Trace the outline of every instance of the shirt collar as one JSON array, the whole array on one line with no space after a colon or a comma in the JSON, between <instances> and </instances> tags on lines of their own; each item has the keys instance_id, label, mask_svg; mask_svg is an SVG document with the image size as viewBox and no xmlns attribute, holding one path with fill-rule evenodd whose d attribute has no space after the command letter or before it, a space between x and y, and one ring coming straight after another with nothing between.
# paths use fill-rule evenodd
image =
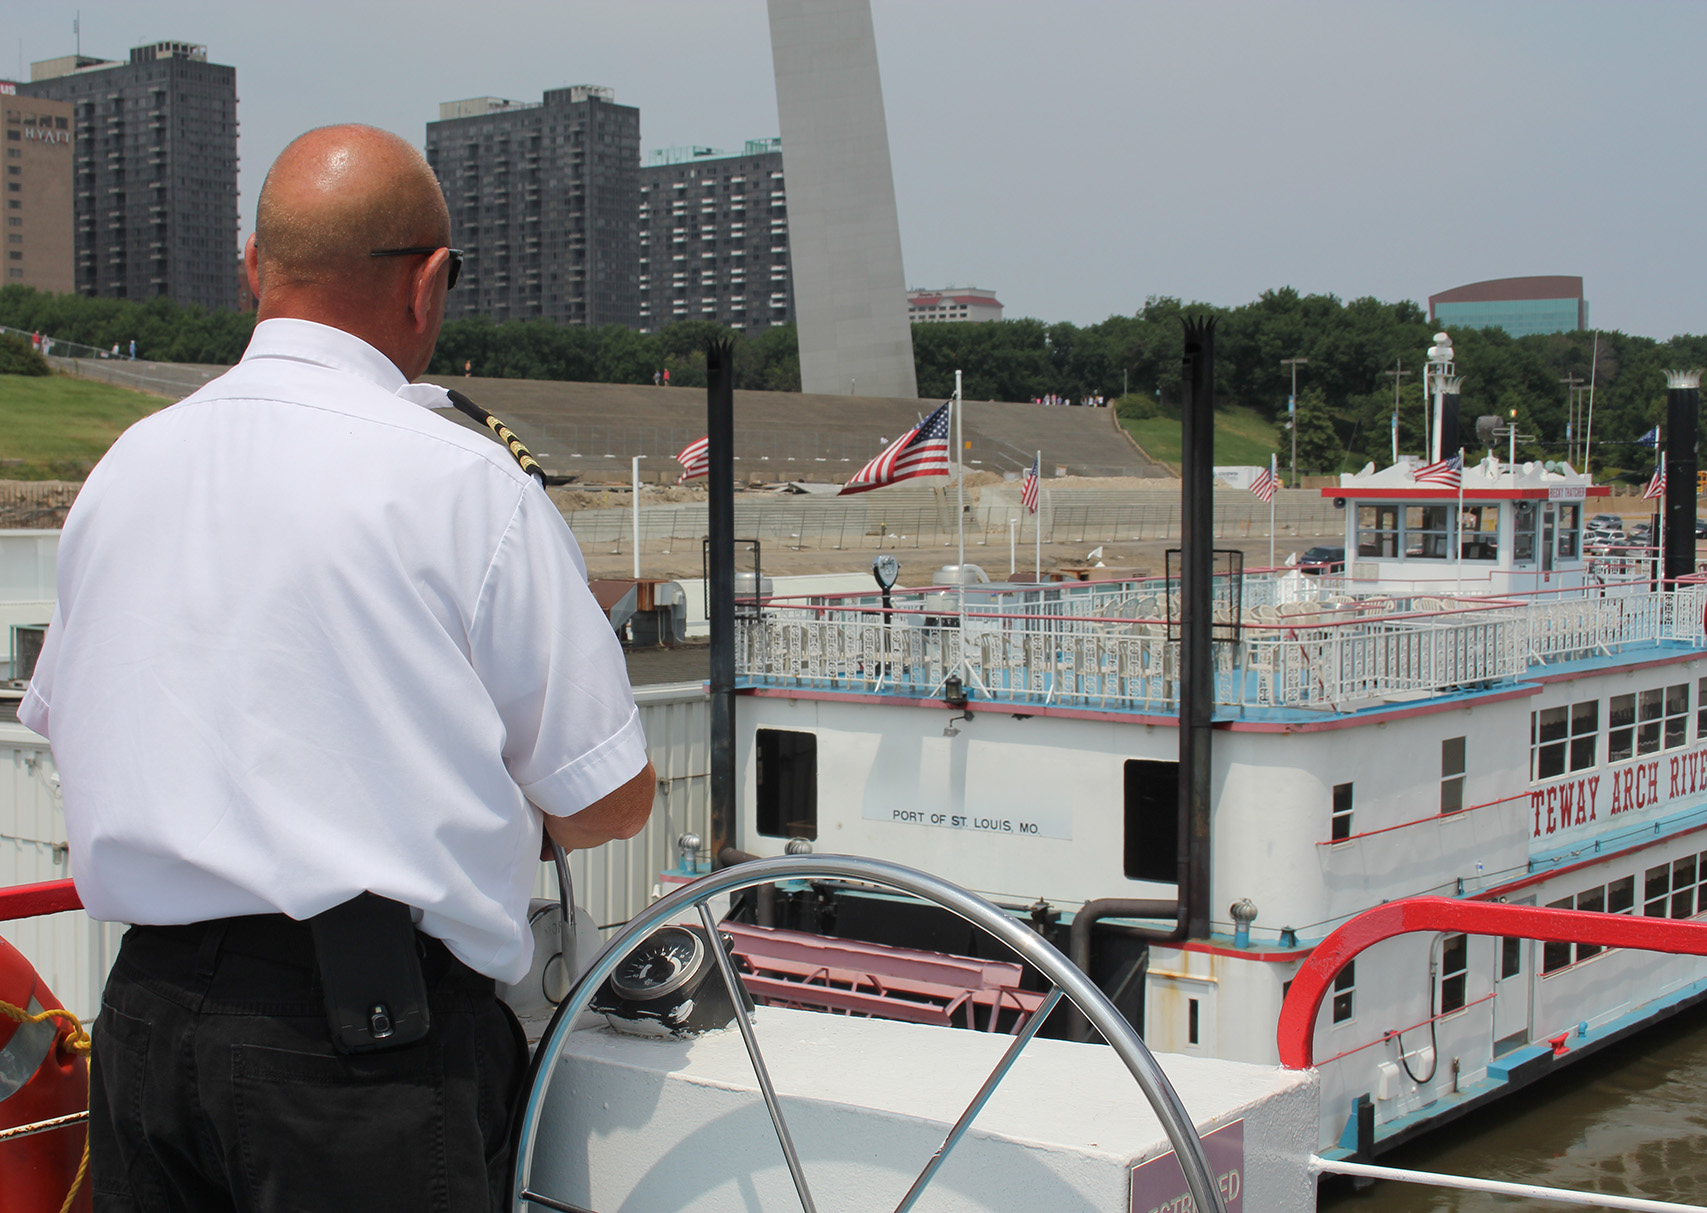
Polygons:
<instances>
[{"instance_id":1,"label":"shirt collar","mask_svg":"<svg viewBox=\"0 0 1707 1213\"><path fill-rule=\"evenodd\" d=\"M294 318L273 318L258 323L243 357L244 363L256 358L282 358L321 366L360 377L393 394L408 382L391 360L368 343L348 332L312 321Z\"/></svg>"}]
</instances>

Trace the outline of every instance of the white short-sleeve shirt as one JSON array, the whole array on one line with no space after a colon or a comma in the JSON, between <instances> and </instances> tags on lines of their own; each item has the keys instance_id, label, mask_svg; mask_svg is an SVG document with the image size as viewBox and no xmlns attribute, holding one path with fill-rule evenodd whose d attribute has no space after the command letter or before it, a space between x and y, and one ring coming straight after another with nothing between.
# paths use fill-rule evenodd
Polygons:
<instances>
[{"instance_id":1,"label":"white short-sleeve shirt","mask_svg":"<svg viewBox=\"0 0 1707 1213\"><path fill-rule=\"evenodd\" d=\"M499 445L424 408L389 359L350 334L303 320L261 322L240 365L188 398L131 427L94 470L67 519L59 551L57 609L19 719L50 739L61 780L76 887L91 915L104 920L165 925L276 910L302 920L367 889L403 902L466 964L501 980L519 979L532 957L525 915L540 848L541 811L571 815L630 780L646 763L643 737L615 635L589 591L579 550L559 511Z\"/></svg>"}]
</instances>

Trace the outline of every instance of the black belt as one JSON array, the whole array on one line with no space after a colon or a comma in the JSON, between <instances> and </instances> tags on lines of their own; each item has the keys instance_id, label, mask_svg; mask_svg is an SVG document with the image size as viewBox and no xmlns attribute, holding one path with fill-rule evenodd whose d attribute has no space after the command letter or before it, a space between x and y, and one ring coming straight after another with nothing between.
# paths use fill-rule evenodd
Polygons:
<instances>
[{"instance_id":1,"label":"black belt","mask_svg":"<svg viewBox=\"0 0 1707 1213\"><path fill-rule=\"evenodd\" d=\"M322 996L333 1039L341 1051L357 1052L406 1044L426 1034L430 1020L425 999L431 989L454 989L491 997L495 983L455 958L443 942L409 927L406 907L366 893L307 922L279 914L234 916L189 924L132 926L126 941L158 956L163 952L177 954L169 963L206 990L221 967L221 957L257 960L290 984Z\"/></svg>"}]
</instances>

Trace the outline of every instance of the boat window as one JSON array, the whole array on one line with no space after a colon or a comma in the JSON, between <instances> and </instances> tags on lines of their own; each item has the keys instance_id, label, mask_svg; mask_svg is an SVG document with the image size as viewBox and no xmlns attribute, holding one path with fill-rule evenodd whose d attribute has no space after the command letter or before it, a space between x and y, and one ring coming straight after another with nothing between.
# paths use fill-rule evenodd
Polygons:
<instances>
[{"instance_id":1,"label":"boat window","mask_svg":"<svg viewBox=\"0 0 1707 1213\"><path fill-rule=\"evenodd\" d=\"M1698 681L1697 690L1697 714L1696 733L1697 739L1707 738L1707 678L1703 678Z\"/></svg>"},{"instance_id":2,"label":"boat window","mask_svg":"<svg viewBox=\"0 0 1707 1213\"><path fill-rule=\"evenodd\" d=\"M1542 973L1545 975L1567 967L1572 963L1572 945L1567 942L1547 941L1543 947ZM1570 910L1575 908L1575 897L1567 897L1547 904L1549 908Z\"/></svg>"},{"instance_id":3,"label":"boat window","mask_svg":"<svg viewBox=\"0 0 1707 1213\"><path fill-rule=\"evenodd\" d=\"M1538 517L1534 502L1520 501L1515 504L1514 562L1532 562L1535 558Z\"/></svg>"},{"instance_id":4,"label":"boat window","mask_svg":"<svg viewBox=\"0 0 1707 1213\"><path fill-rule=\"evenodd\" d=\"M754 735L757 758L755 768L758 833L771 837L817 839L817 806L816 735L812 733L761 728Z\"/></svg>"},{"instance_id":5,"label":"boat window","mask_svg":"<svg viewBox=\"0 0 1707 1213\"><path fill-rule=\"evenodd\" d=\"M1687 683L1663 688L1655 688L1639 692L1636 698L1635 752L1638 756L1683 746L1687 737L1687 719L1689 707L1689 689Z\"/></svg>"},{"instance_id":6,"label":"boat window","mask_svg":"<svg viewBox=\"0 0 1707 1213\"><path fill-rule=\"evenodd\" d=\"M1359 556L1378 557L1398 557L1399 506L1391 504L1361 505L1357 507L1357 550Z\"/></svg>"},{"instance_id":7,"label":"boat window","mask_svg":"<svg viewBox=\"0 0 1707 1213\"><path fill-rule=\"evenodd\" d=\"M1407 506L1405 512L1405 554L1407 558L1446 559L1450 553L1450 535L1452 506Z\"/></svg>"},{"instance_id":8,"label":"boat window","mask_svg":"<svg viewBox=\"0 0 1707 1213\"><path fill-rule=\"evenodd\" d=\"M1522 971L1522 959L1524 940L1520 937L1503 937L1501 941L1501 960L1499 976L1502 980L1520 975Z\"/></svg>"},{"instance_id":9,"label":"boat window","mask_svg":"<svg viewBox=\"0 0 1707 1213\"><path fill-rule=\"evenodd\" d=\"M1464 508L1460 513L1460 531L1461 555L1463 559L1493 561L1497 559L1499 540L1499 506L1476 506Z\"/></svg>"},{"instance_id":10,"label":"boat window","mask_svg":"<svg viewBox=\"0 0 1707 1213\"><path fill-rule=\"evenodd\" d=\"M1684 745L1687 739L1687 720L1689 712L1689 689L1686 683L1667 687L1665 693L1665 718L1663 742L1665 749L1672 749Z\"/></svg>"},{"instance_id":11,"label":"boat window","mask_svg":"<svg viewBox=\"0 0 1707 1213\"><path fill-rule=\"evenodd\" d=\"M1609 883L1607 887L1606 913L1632 914L1634 899L1634 876L1625 876Z\"/></svg>"},{"instance_id":12,"label":"boat window","mask_svg":"<svg viewBox=\"0 0 1707 1213\"><path fill-rule=\"evenodd\" d=\"M1461 934L1447 936L1442 944L1441 990L1440 1013L1444 1015L1462 1009L1466 1002L1467 970L1467 937Z\"/></svg>"},{"instance_id":13,"label":"boat window","mask_svg":"<svg viewBox=\"0 0 1707 1213\"><path fill-rule=\"evenodd\" d=\"M1199 1001L1195 999L1188 999L1188 1016L1187 1043L1193 1045L1199 1044Z\"/></svg>"},{"instance_id":14,"label":"boat window","mask_svg":"<svg viewBox=\"0 0 1707 1213\"><path fill-rule=\"evenodd\" d=\"M1648 917L1667 917L1671 869L1669 863L1647 869L1645 874L1644 889L1644 915Z\"/></svg>"},{"instance_id":15,"label":"boat window","mask_svg":"<svg viewBox=\"0 0 1707 1213\"><path fill-rule=\"evenodd\" d=\"M1606 890L1604 886L1599 886L1578 894L1576 900L1576 909L1582 911L1604 913L1606 909ZM1598 945L1580 943L1575 945L1575 960L1580 961L1598 953L1604 949Z\"/></svg>"},{"instance_id":16,"label":"boat window","mask_svg":"<svg viewBox=\"0 0 1707 1213\"><path fill-rule=\"evenodd\" d=\"M1612 696L1609 702L1608 725L1608 762L1613 763L1632 757L1634 753L1636 706L1636 695L1632 693Z\"/></svg>"},{"instance_id":17,"label":"boat window","mask_svg":"<svg viewBox=\"0 0 1707 1213\"><path fill-rule=\"evenodd\" d=\"M1458 812L1464 808L1465 737L1445 739L1442 746L1440 809L1441 814Z\"/></svg>"},{"instance_id":18,"label":"boat window","mask_svg":"<svg viewBox=\"0 0 1707 1213\"><path fill-rule=\"evenodd\" d=\"M1178 877L1179 763L1169 761L1127 760L1124 765L1124 875L1131 879L1174 883Z\"/></svg>"},{"instance_id":19,"label":"boat window","mask_svg":"<svg viewBox=\"0 0 1707 1213\"><path fill-rule=\"evenodd\" d=\"M1568 747L1569 711L1567 707L1557 707L1531 712L1532 781L1546 780L1564 774Z\"/></svg>"},{"instance_id":20,"label":"boat window","mask_svg":"<svg viewBox=\"0 0 1707 1213\"><path fill-rule=\"evenodd\" d=\"M1560 558L1577 558L1579 549L1579 529L1582 507L1575 504L1560 504L1559 509L1559 529L1557 547L1557 553Z\"/></svg>"},{"instance_id":21,"label":"boat window","mask_svg":"<svg viewBox=\"0 0 1707 1213\"><path fill-rule=\"evenodd\" d=\"M1538 710L1532 713L1531 735L1532 755L1531 761L1532 781L1542 781L1572 771L1588 769L1595 765L1599 726L1599 704L1597 700L1572 705Z\"/></svg>"},{"instance_id":22,"label":"boat window","mask_svg":"<svg viewBox=\"0 0 1707 1213\"><path fill-rule=\"evenodd\" d=\"M1353 801L1353 783L1334 784L1333 791L1331 831L1331 840L1337 841L1349 838L1351 834L1351 828Z\"/></svg>"},{"instance_id":23,"label":"boat window","mask_svg":"<svg viewBox=\"0 0 1707 1213\"><path fill-rule=\"evenodd\" d=\"M1335 1024L1351 1021L1354 1015L1355 1001L1355 960L1348 962L1335 978L1333 990L1332 1019Z\"/></svg>"},{"instance_id":24,"label":"boat window","mask_svg":"<svg viewBox=\"0 0 1707 1213\"><path fill-rule=\"evenodd\" d=\"M1707 856L1692 855L1647 869L1644 882L1644 915L1648 917L1688 918L1707 908L1707 891L1698 887L1707 866Z\"/></svg>"},{"instance_id":25,"label":"boat window","mask_svg":"<svg viewBox=\"0 0 1707 1213\"><path fill-rule=\"evenodd\" d=\"M1674 861L1672 868L1672 887L1670 917L1676 919L1692 917L1696 911L1696 885L1698 870L1697 856L1692 855Z\"/></svg>"}]
</instances>

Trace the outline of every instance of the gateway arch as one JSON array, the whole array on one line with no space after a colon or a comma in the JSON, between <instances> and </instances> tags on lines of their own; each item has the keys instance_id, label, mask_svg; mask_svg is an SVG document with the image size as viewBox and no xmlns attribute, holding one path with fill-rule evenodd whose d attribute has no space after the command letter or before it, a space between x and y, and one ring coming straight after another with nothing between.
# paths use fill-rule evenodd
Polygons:
<instances>
[{"instance_id":1,"label":"gateway arch","mask_svg":"<svg viewBox=\"0 0 1707 1213\"><path fill-rule=\"evenodd\" d=\"M890 155L869 0L767 0L784 162L802 385L803 392L892 397L918 396Z\"/></svg>"}]
</instances>

